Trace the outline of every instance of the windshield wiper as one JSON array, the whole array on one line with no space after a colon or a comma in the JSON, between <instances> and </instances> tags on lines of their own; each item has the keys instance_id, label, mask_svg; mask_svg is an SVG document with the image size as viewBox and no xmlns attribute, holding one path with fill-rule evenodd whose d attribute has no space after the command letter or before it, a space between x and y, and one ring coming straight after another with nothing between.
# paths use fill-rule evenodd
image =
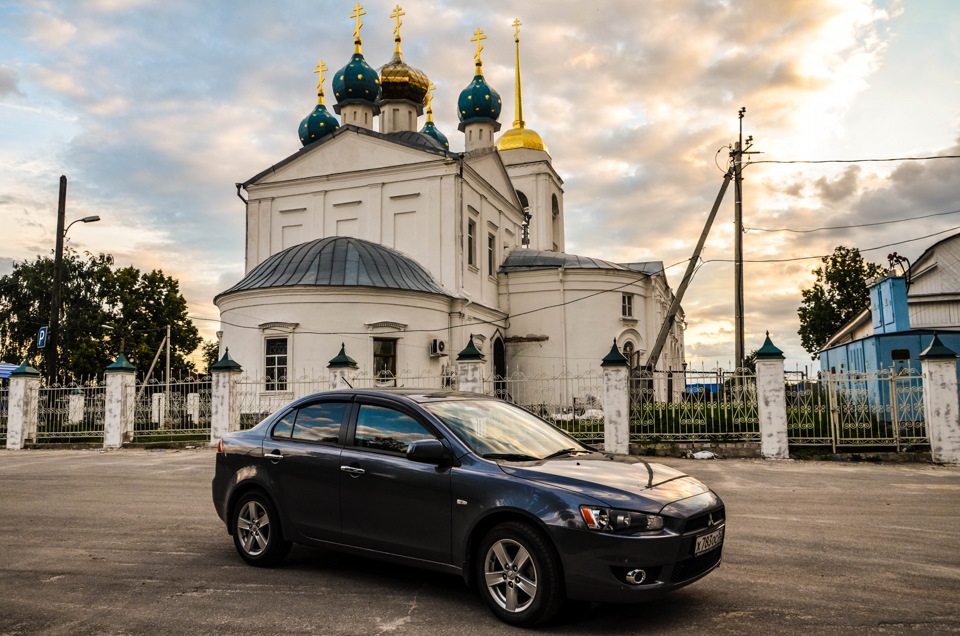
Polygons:
<instances>
[{"instance_id":1,"label":"windshield wiper","mask_svg":"<svg viewBox=\"0 0 960 636\"><path fill-rule=\"evenodd\" d=\"M540 458L524 454L516 453L487 453L480 456L486 459L501 459L509 461L538 461Z\"/></svg>"},{"instance_id":2,"label":"windshield wiper","mask_svg":"<svg viewBox=\"0 0 960 636\"><path fill-rule=\"evenodd\" d=\"M566 448L557 451L543 458L544 460L549 459L556 458L564 455L580 453L588 452L583 449L577 448Z\"/></svg>"}]
</instances>

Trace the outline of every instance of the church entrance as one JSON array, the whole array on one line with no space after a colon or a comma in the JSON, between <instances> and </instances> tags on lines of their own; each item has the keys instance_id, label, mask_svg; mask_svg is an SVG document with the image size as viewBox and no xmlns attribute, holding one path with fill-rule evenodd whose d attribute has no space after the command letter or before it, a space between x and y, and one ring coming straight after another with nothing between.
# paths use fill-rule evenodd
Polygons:
<instances>
[{"instance_id":1,"label":"church entrance","mask_svg":"<svg viewBox=\"0 0 960 636\"><path fill-rule=\"evenodd\" d=\"M506 374L505 349L504 343L502 338L498 337L493 341L493 348L494 382L495 396L500 399L505 399L507 394L505 378Z\"/></svg>"}]
</instances>

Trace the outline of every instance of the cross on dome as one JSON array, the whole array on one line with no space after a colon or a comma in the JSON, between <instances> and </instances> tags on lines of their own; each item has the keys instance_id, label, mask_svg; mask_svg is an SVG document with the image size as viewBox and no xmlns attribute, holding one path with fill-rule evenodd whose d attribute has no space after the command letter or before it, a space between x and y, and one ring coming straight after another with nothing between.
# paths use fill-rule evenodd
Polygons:
<instances>
[{"instance_id":1,"label":"cross on dome","mask_svg":"<svg viewBox=\"0 0 960 636\"><path fill-rule=\"evenodd\" d=\"M357 3L353 11L350 15L350 17L356 19L356 25L353 34L355 39L356 53L362 53L360 31L363 25L363 23L360 18L366 14L361 4Z\"/></svg>"},{"instance_id":2,"label":"cross on dome","mask_svg":"<svg viewBox=\"0 0 960 636\"><path fill-rule=\"evenodd\" d=\"M402 25L401 17L406 15L400 6L396 5L393 11L390 15L390 17L395 19L396 23L394 30L395 41L396 45L396 52L401 53L400 45L401 41L400 28Z\"/></svg>"}]
</instances>

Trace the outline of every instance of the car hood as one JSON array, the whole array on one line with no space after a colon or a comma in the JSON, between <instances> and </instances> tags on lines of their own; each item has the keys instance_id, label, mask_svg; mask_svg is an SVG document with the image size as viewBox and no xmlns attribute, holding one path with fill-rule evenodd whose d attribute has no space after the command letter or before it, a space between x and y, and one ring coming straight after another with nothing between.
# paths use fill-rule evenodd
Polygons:
<instances>
[{"instance_id":1,"label":"car hood","mask_svg":"<svg viewBox=\"0 0 960 636\"><path fill-rule=\"evenodd\" d=\"M647 462L635 457L595 453L588 455L566 457L528 464L501 464L501 469L513 476L578 492L601 501L612 507L624 507L632 509L642 506L646 512L657 512L670 503L709 492L709 488L696 479L680 471L661 464Z\"/></svg>"}]
</instances>

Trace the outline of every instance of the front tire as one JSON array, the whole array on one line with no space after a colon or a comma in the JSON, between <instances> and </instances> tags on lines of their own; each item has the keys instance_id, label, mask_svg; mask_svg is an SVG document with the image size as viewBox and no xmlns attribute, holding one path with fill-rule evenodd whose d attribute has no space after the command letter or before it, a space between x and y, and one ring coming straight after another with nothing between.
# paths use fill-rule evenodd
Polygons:
<instances>
[{"instance_id":1,"label":"front tire","mask_svg":"<svg viewBox=\"0 0 960 636\"><path fill-rule=\"evenodd\" d=\"M266 567L280 564L290 550L291 544L284 540L278 514L269 499L263 493L253 492L245 495L240 499L234 509L233 522L233 534L235 546L240 556L248 563L255 566Z\"/></svg>"},{"instance_id":2,"label":"front tire","mask_svg":"<svg viewBox=\"0 0 960 636\"><path fill-rule=\"evenodd\" d=\"M506 522L496 526L487 532L478 549L477 585L486 603L499 619L511 625L526 627L534 626L549 620L560 610L564 596L559 561L547 540L534 528L522 522Z\"/></svg>"}]
</instances>

